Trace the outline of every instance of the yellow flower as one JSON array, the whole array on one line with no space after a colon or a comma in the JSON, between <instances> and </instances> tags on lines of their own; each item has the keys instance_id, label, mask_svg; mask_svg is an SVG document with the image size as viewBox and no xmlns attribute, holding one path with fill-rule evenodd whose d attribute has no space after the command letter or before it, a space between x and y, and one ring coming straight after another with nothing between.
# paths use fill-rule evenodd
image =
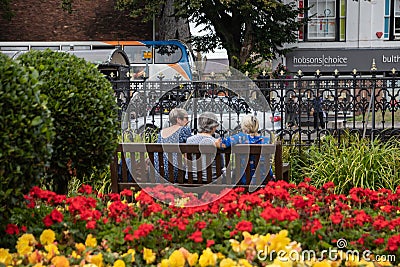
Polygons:
<instances>
[{"instance_id":1,"label":"yellow flower","mask_svg":"<svg viewBox=\"0 0 400 267\"><path fill-rule=\"evenodd\" d=\"M80 259L81 257L76 251L72 251L71 256L71 257L76 259Z\"/></svg>"},{"instance_id":2,"label":"yellow flower","mask_svg":"<svg viewBox=\"0 0 400 267\"><path fill-rule=\"evenodd\" d=\"M377 261L376 259L375 261L378 265L382 267L385 266L392 266L392 263L390 261L381 259L380 257Z\"/></svg>"},{"instance_id":3,"label":"yellow flower","mask_svg":"<svg viewBox=\"0 0 400 267\"><path fill-rule=\"evenodd\" d=\"M248 248L253 247L254 247L253 239L258 237L256 237L252 236L252 235L245 231L244 233L243 231L243 236L244 238L240 244L240 251L246 251Z\"/></svg>"},{"instance_id":4,"label":"yellow flower","mask_svg":"<svg viewBox=\"0 0 400 267\"><path fill-rule=\"evenodd\" d=\"M124 261L120 259L118 259L118 260L114 262L113 267L125 267L126 266Z\"/></svg>"},{"instance_id":5,"label":"yellow flower","mask_svg":"<svg viewBox=\"0 0 400 267\"><path fill-rule=\"evenodd\" d=\"M358 266L360 262L359 257L356 255L349 253L348 255L346 252L346 258L345 256L346 263L345 261L345 266L349 266L353 267L354 266Z\"/></svg>"},{"instance_id":6,"label":"yellow flower","mask_svg":"<svg viewBox=\"0 0 400 267\"><path fill-rule=\"evenodd\" d=\"M156 258L156 254L150 249L144 248L143 251L143 258L146 262L146 264L150 264L154 262Z\"/></svg>"},{"instance_id":7,"label":"yellow flower","mask_svg":"<svg viewBox=\"0 0 400 267\"><path fill-rule=\"evenodd\" d=\"M75 243L75 247L79 255L80 254L86 249L86 246L85 245L81 243L77 243L76 245Z\"/></svg>"},{"instance_id":8,"label":"yellow flower","mask_svg":"<svg viewBox=\"0 0 400 267\"><path fill-rule=\"evenodd\" d=\"M160 267L169 267L169 260L167 259L163 259L159 265L157 266Z\"/></svg>"},{"instance_id":9,"label":"yellow flower","mask_svg":"<svg viewBox=\"0 0 400 267\"><path fill-rule=\"evenodd\" d=\"M239 259L239 266L248 267L252 267L252 265L247 261L249 260L243 259Z\"/></svg>"},{"instance_id":10,"label":"yellow flower","mask_svg":"<svg viewBox=\"0 0 400 267\"><path fill-rule=\"evenodd\" d=\"M33 235L31 234L24 234L18 239L16 247L18 254L23 255L25 255L33 251L33 248L36 243L37 243Z\"/></svg>"},{"instance_id":11,"label":"yellow flower","mask_svg":"<svg viewBox=\"0 0 400 267\"><path fill-rule=\"evenodd\" d=\"M37 243L35 237L31 234L25 234L21 236L18 240L19 242L24 243L31 245L31 246L36 244Z\"/></svg>"},{"instance_id":12,"label":"yellow flower","mask_svg":"<svg viewBox=\"0 0 400 267\"><path fill-rule=\"evenodd\" d=\"M26 255L32 252L33 248L32 246L29 246L29 244L23 243L17 243L16 248L19 255Z\"/></svg>"},{"instance_id":13,"label":"yellow flower","mask_svg":"<svg viewBox=\"0 0 400 267\"><path fill-rule=\"evenodd\" d=\"M201 256L200 255L199 263L201 267L214 266L216 265L217 260L217 256L212 252L210 248L205 249L207 250L203 250L203 252Z\"/></svg>"},{"instance_id":14,"label":"yellow flower","mask_svg":"<svg viewBox=\"0 0 400 267\"><path fill-rule=\"evenodd\" d=\"M51 261L55 267L70 267L69 262L67 258L63 256L58 256L54 257Z\"/></svg>"},{"instance_id":15,"label":"yellow flower","mask_svg":"<svg viewBox=\"0 0 400 267\"><path fill-rule=\"evenodd\" d=\"M312 267L331 267L331 265L328 261L324 260L322 261L318 261L313 264Z\"/></svg>"},{"instance_id":16,"label":"yellow flower","mask_svg":"<svg viewBox=\"0 0 400 267\"><path fill-rule=\"evenodd\" d=\"M185 259L183 253L181 251L177 250L176 250L170 255L169 259L169 263L170 267L184 267L185 263Z\"/></svg>"},{"instance_id":17,"label":"yellow flower","mask_svg":"<svg viewBox=\"0 0 400 267\"><path fill-rule=\"evenodd\" d=\"M85 244L86 246L95 248L97 246L97 242L96 238L91 235L93 234L89 234L86 239Z\"/></svg>"},{"instance_id":18,"label":"yellow flower","mask_svg":"<svg viewBox=\"0 0 400 267\"><path fill-rule=\"evenodd\" d=\"M47 229L43 231L40 237L40 241L42 245L45 245L53 243L55 240L55 233L51 229Z\"/></svg>"},{"instance_id":19,"label":"yellow flower","mask_svg":"<svg viewBox=\"0 0 400 267\"><path fill-rule=\"evenodd\" d=\"M293 262L290 260L286 258L286 259L281 258L277 257L279 258L275 258L273 262L274 266L287 267L291 267L293 266Z\"/></svg>"},{"instance_id":20,"label":"yellow flower","mask_svg":"<svg viewBox=\"0 0 400 267\"><path fill-rule=\"evenodd\" d=\"M223 259L220 263L220 267L235 267L237 266L236 262L229 258L227 258Z\"/></svg>"},{"instance_id":21,"label":"yellow flower","mask_svg":"<svg viewBox=\"0 0 400 267\"><path fill-rule=\"evenodd\" d=\"M56 245L54 244L50 244L45 246L45 249L48 253L46 257L49 260L55 256L59 254L59 251Z\"/></svg>"},{"instance_id":22,"label":"yellow flower","mask_svg":"<svg viewBox=\"0 0 400 267\"><path fill-rule=\"evenodd\" d=\"M197 253L189 253L187 257L187 259L189 266L195 266L197 262L199 257Z\"/></svg>"},{"instance_id":23,"label":"yellow flower","mask_svg":"<svg viewBox=\"0 0 400 267\"><path fill-rule=\"evenodd\" d=\"M286 230L282 230L277 234L278 235L272 236L270 249L276 251L284 250L286 246L290 243L290 238L286 237L288 236L288 231Z\"/></svg>"},{"instance_id":24,"label":"yellow flower","mask_svg":"<svg viewBox=\"0 0 400 267\"><path fill-rule=\"evenodd\" d=\"M0 263L3 263L5 265L10 265L12 260L12 255L9 253L9 249L6 249L0 248Z\"/></svg>"},{"instance_id":25,"label":"yellow flower","mask_svg":"<svg viewBox=\"0 0 400 267\"><path fill-rule=\"evenodd\" d=\"M103 267L104 265L103 261L103 257L102 253L98 253L100 254L94 255L91 257L90 258L90 263L94 264L98 267Z\"/></svg>"},{"instance_id":26,"label":"yellow flower","mask_svg":"<svg viewBox=\"0 0 400 267\"><path fill-rule=\"evenodd\" d=\"M239 253L240 251L240 244L237 240L231 239L230 240L231 246L234 252Z\"/></svg>"},{"instance_id":27,"label":"yellow flower","mask_svg":"<svg viewBox=\"0 0 400 267\"><path fill-rule=\"evenodd\" d=\"M358 266L369 267L373 267L375 266L373 262L371 261L367 261L363 259L359 262Z\"/></svg>"},{"instance_id":28,"label":"yellow flower","mask_svg":"<svg viewBox=\"0 0 400 267\"><path fill-rule=\"evenodd\" d=\"M261 235L257 241L256 244L256 249L257 251L264 250L264 252L269 251L270 251L268 247L269 241L270 243L271 236L272 235L268 234L265 236Z\"/></svg>"},{"instance_id":29,"label":"yellow flower","mask_svg":"<svg viewBox=\"0 0 400 267\"><path fill-rule=\"evenodd\" d=\"M217 252L216 255L217 255L217 259L219 259L220 260L225 258L225 255L220 252Z\"/></svg>"},{"instance_id":30,"label":"yellow flower","mask_svg":"<svg viewBox=\"0 0 400 267\"><path fill-rule=\"evenodd\" d=\"M122 257L126 257L130 255L131 255L131 261L132 263L135 262L135 250L133 249L129 249L127 253L123 254Z\"/></svg>"},{"instance_id":31,"label":"yellow flower","mask_svg":"<svg viewBox=\"0 0 400 267\"><path fill-rule=\"evenodd\" d=\"M36 250L28 256L28 260L30 264L36 264L41 262L43 258L43 253L40 251Z\"/></svg>"}]
</instances>

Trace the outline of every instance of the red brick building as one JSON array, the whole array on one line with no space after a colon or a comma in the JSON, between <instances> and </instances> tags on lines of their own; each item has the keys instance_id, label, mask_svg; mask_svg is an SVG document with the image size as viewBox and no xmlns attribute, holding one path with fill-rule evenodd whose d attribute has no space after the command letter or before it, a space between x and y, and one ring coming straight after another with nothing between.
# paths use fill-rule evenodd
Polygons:
<instances>
[{"instance_id":1,"label":"red brick building","mask_svg":"<svg viewBox=\"0 0 400 267\"><path fill-rule=\"evenodd\" d=\"M0 16L0 41L67 41L90 40L152 40L152 26L150 22L146 24L138 20L133 19L129 17L127 12L116 11L114 8L116 0L77 0L73 1L73 11L71 14L61 8L62 0L11 0L11 8L14 15L11 20L6 20Z\"/></svg>"}]
</instances>

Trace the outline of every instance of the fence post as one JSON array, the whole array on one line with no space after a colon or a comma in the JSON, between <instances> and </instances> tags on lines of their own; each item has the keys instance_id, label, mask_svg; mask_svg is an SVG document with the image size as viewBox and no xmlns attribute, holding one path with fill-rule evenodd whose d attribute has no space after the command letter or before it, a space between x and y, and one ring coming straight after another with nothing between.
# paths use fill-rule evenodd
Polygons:
<instances>
[{"instance_id":1,"label":"fence post","mask_svg":"<svg viewBox=\"0 0 400 267\"><path fill-rule=\"evenodd\" d=\"M334 105L334 110L335 114L334 123L334 129L337 133L338 129L338 109L339 111L338 102L338 82L339 72L336 68L334 72L335 84L335 88ZM328 115L327 113L327 117L328 119Z\"/></svg>"},{"instance_id":2,"label":"fence post","mask_svg":"<svg viewBox=\"0 0 400 267\"><path fill-rule=\"evenodd\" d=\"M372 131L371 136L373 140L374 138L372 137L376 127L375 116L375 98L376 80L376 75L377 67L376 69L375 59L373 59L371 70L372 78L371 98L372 118Z\"/></svg>"}]
</instances>

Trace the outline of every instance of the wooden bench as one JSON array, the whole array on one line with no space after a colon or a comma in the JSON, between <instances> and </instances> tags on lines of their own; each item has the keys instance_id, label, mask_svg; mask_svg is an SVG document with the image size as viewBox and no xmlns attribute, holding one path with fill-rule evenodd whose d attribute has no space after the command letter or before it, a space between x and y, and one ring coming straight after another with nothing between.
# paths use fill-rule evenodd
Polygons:
<instances>
[{"instance_id":1,"label":"wooden bench","mask_svg":"<svg viewBox=\"0 0 400 267\"><path fill-rule=\"evenodd\" d=\"M282 146L279 141L275 144L254 144L250 145L246 144L238 145L223 150L217 149L212 145L176 144L132 143L123 143L119 144L110 167L111 173L112 191L117 193L123 190L133 188L138 189L149 186L154 186L161 183L178 185L192 190L196 187L206 186L207 191L214 192L227 187L235 187L242 174L239 164L245 158L247 165L244 172L246 176L246 188L258 188L262 183L264 178L262 173L267 173L271 165L271 157L274 156L274 173L277 179L289 180L289 164L283 163L282 156ZM220 177L223 171L222 169L225 164L224 179L220 178L213 181L212 174L211 165L201 171L201 159L200 155L207 155L207 162L216 161L217 176ZM174 184L174 176L172 162L173 153L176 153L178 161L178 175L177 180ZM255 180L251 181L250 164L248 159L251 155L254 160L256 168L255 175ZM160 175L169 179L160 179L154 167L154 155L158 155L160 164ZM168 173L164 174L163 162L164 152L168 157ZM207 177L207 181L202 181L202 179L193 179L193 177L201 177L204 171ZM192 160L195 154L198 160L192 165ZM193 165L197 163L197 166L193 172ZM186 155L187 162L185 164L185 158L181 155Z\"/></svg>"}]
</instances>

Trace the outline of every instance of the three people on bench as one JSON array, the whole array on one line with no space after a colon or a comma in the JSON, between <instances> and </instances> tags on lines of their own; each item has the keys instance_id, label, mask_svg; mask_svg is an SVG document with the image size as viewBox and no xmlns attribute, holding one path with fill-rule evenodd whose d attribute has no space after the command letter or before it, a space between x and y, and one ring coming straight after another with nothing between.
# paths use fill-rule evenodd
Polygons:
<instances>
[{"instance_id":1,"label":"three people on bench","mask_svg":"<svg viewBox=\"0 0 400 267\"><path fill-rule=\"evenodd\" d=\"M198 119L198 134L191 137L190 128L187 126L188 122L188 116L186 111L180 108L176 108L171 111L169 115L172 126L164 129L159 133L157 143L179 143L200 144L213 144L218 148L222 149L228 147L238 144L270 144L269 137L258 135L259 125L257 117L252 115L246 115L242 118L241 125L242 132L229 137L216 139L213 136L219 125L217 117L214 113L208 112L202 113ZM211 157L214 162L207 162L206 154L201 157L203 171L211 164L213 182L217 178L217 174L215 157ZM274 178L272 168L266 170L262 163L265 159L262 155L260 161L261 174L264 178L263 184ZM242 176L237 184L246 184L246 175L244 172L248 161L243 157L240 163L240 172ZM252 178L255 174L256 167L255 162L255 155L250 155L250 174ZM178 175L177 160L178 155L174 152L172 165L174 166L174 177L176 183ZM164 152L164 173L166 177L168 173L168 156ZM193 161L193 180L197 181L197 164ZM155 155L154 164L155 169L159 170L159 164L157 155ZM202 173L202 182L207 181L207 175L205 170ZM222 157L222 162L221 166L224 166ZM189 174L186 173L186 180ZM251 184L255 183L252 180ZM197 160L195 157L193 160Z\"/></svg>"}]
</instances>

